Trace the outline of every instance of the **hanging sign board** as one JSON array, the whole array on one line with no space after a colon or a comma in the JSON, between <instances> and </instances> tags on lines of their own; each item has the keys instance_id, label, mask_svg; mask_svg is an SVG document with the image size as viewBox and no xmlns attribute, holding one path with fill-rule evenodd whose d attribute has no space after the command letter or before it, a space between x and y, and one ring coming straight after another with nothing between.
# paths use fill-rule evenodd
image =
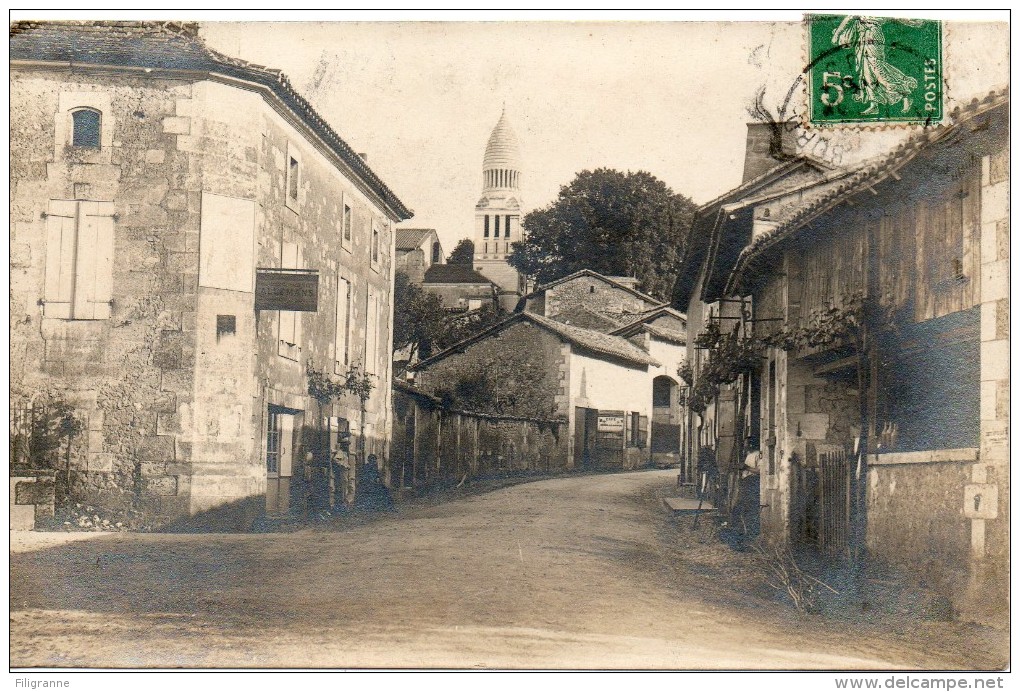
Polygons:
<instances>
[{"instance_id":1,"label":"hanging sign board","mask_svg":"<svg viewBox=\"0 0 1020 692\"><path fill-rule=\"evenodd\" d=\"M256 275L255 298L255 310L266 310L316 312L318 301L318 270L292 269L258 268Z\"/></svg>"}]
</instances>

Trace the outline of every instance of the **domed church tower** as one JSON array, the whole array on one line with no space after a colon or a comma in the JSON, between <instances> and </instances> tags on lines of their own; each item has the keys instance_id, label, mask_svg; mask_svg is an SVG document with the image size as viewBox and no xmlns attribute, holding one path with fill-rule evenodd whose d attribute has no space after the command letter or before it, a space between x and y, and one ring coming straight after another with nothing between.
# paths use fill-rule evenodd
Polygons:
<instances>
[{"instance_id":1,"label":"domed church tower","mask_svg":"<svg viewBox=\"0 0 1020 692\"><path fill-rule=\"evenodd\" d=\"M525 288L522 276L506 262L512 243L522 240L521 230L522 204L520 193L521 160L518 140L510 126L505 108L491 134L486 147L482 166L483 182L482 195L475 208L474 258L473 267L500 288L500 305L512 310Z\"/></svg>"}]
</instances>

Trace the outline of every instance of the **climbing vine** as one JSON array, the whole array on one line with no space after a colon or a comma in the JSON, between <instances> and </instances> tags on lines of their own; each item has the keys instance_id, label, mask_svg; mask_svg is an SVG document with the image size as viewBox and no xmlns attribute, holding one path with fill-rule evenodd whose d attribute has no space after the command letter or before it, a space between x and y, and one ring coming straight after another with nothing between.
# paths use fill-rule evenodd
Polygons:
<instances>
[{"instance_id":1,"label":"climbing vine","mask_svg":"<svg viewBox=\"0 0 1020 692\"><path fill-rule=\"evenodd\" d=\"M707 353L697 378L689 364L683 363L676 373L688 384L683 401L691 410L700 413L718 396L720 386L733 383L743 374L752 372L758 368L769 347L776 347L786 351L794 351L843 344L849 344L860 350L863 331L865 302L863 293L855 292L838 301L828 301L821 308L814 310L797 326L785 326L772 334L761 336L742 336L737 329L727 335L723 333L718 322L710 321L694 341L696 347Z\"/></svg>"},{"instance_id":2,"label":"climbing vine","mask_svg":"<svg viewBox=\"0 0 1020 692\"><path fill-rule=\"evenodd\" d=\"M368 400L375 385L372 381L371 376L364 372L356 365L351 365L347 372L337 377L332 376L308 363L306 367L306 372L308 383L307 393L322 405L327 404L349 394L357 397L363 404Z\"/></svg>"}]
</instances>

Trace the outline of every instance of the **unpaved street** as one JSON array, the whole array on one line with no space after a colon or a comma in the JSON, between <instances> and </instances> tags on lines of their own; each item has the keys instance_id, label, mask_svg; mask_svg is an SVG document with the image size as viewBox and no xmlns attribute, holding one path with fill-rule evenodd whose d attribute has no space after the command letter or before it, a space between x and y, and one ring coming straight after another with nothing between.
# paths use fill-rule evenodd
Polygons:
<instances>
[{"instance_id":1,"label":"unpaved street","mask_svg":"<svg viewBox=\"0 0 1020 692\"><path fill-rule=\"evenodd\" d=\"M670 492L676 472L641 472L570 477L522 484L433 506L408 509L347 528L247 535L106 534L102 535L12 534L11 597L11 666L196 667L307 667L888 668L990 668L1006 665L1008 638L1004 632L953 623L885 619L845 621L798 614L763 590L751 558L715 542L710 531L691 534L691 520L668 518L660 499Z\"/></svg>"}]
</instances>

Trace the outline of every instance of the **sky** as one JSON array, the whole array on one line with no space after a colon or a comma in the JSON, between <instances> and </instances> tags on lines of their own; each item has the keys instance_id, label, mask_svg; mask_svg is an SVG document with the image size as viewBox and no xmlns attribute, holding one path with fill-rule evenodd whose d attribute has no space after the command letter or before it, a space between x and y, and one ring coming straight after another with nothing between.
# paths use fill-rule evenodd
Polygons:
<instances>
[{"instance_id":1,"label":"sky","mask_svg":"<svg viewBox=\"0 0 1020 692\"><path fill-rule=\"evenodd\" d=\"M578 171L600 167L648 171L700 205L740 183L749 107L763 86L766 104L775 112L803 69L805 28L797 21L711 22L387 22L204 23L201 31L211 46L225 53L284 71L296 87L356 151L367 153L369 165L416 215L402 227L436 227L446 251L472 232L474 206L481 194L481 164L486 142L504 106L521 143L523 156L522 189L525 211L549 204ZM1008 83L1007 27L958 21L947 28L946 68L951 99L962 101ZM827 133L840 140L847 161L881 152L902 137L904 132L854 132Z\"/></svg>"}]
</instances>

